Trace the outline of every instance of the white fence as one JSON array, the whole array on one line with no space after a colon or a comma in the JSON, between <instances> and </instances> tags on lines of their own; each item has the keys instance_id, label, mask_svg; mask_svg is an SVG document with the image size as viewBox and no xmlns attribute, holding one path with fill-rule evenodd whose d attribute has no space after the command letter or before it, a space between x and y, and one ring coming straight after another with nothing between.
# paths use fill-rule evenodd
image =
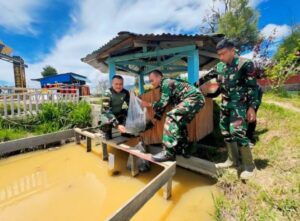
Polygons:
<instances>
[{"instance_id":1,"label":"white fence","mask_svg":"<svg viewBox=\"0 0 300 221\"><path fill-rule=\"evenodd\" d=\"M39 111L41 105L47 102L57 103L62 102L73 102L77 103L79 100L79 90L77 89L52 88L48 89L30 89L6 87L0 87L0 116L4 117L8 117L23 116L35 114Z\"/></svg>"}]
</instances>

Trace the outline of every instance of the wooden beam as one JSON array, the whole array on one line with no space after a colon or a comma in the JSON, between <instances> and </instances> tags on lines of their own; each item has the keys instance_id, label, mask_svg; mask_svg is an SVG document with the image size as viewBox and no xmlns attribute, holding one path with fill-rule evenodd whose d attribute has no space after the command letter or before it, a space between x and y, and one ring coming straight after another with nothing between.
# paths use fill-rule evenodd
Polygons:
<instances>
[{"instance_id":1,"label":"wooden beam","mask_svg":"<svg viewBox=\"0 0 300 221\"><path fill-rule=\"evenodd\" d=\"M138 210L142 208L145 203L154 196L154 195L159 189L165 185L166 185L167 190L164 195L167 198L171 197L170 196L171 191L170 189L171 185L170 179L175 175L176 169L176 163L174 162L165 162L166 166L164 170L142 189L133 197L127 202L118 210L110 217L106 220L113 221L126 220L130 220Z\"/></svg>"},{"instance_id":2,"label":"wooden beam","mask_svg":"<svg viewBox=\"0 0 300 221\"><path fill-rule=\"evenodd\" d=\"M200 50L198 51L199 55L205 56L206 57L219 59L219 57L217 53L215 53L207 51Z\"/></svg>"},{"instance_id":3,"label":"wooden beam","mask_svg":"<svg viewBox=\"0 0 300 221\"><path fill-rule=\"evenodd\" d=\"M177 155L176 158L177 165L184 168L203 174L216 178L217 178L218 174L217 167L216 169L215 163L202 159L191 156L190 158L185 158L181 156Z\"/></svg>"},{"instance_id":4,"label":"wooden beam","mask_svg":"<svg viewBox=\"0 0 300 221\"><path fill-rule=\"evenodd\" d=\"M0 144L0 154L5 154L16 151L24 149L30 149L43 144L47 144L59 141L73 137L74 137L74 133L73 129L69 129L71 130L66 130L53 133L27 138L20 139L6 142Z\"/></svg>"},{"instance_id":5,"label":"wooden beam","mask_svg":"<svg viewBox=\"0 0 300 221\"><path fill-rule=\"evenodd\" d=\"M140 73L138 71L131 69L130 68L123 65L116 64L116 67L119 69L121 69L125 71L133 73L138 75Z\"/></svg>"},{"instance_id":6,"label":"wooden beam","mask_svg":"<svg viewBox=\"0 0 300 221\"><path fill-rule=\"evenodd\" d=\"M190 46L179 47L167 49L163 49L150 52L140 53L139 53L128 55L113 57L107 59L107 62L114 62L125 61L134 60L142 58L156 57L166 55L170 55L184 52L188 52L196 49L196 46L194 45L188 45Z\"/></svg>"},{"instance_id":7,"label":"wooden beam","mask_svg":"<svg viewBox=\"0 0 300 221\"><path fill-rule=\"evenodd\" d=\"M150 67L148 67L141 73L144 75L145 75L156 69L160 68L173 63L179 60L184 57L186 57L189 55L186 53L179 53L168 59L159 63L153 64L149 64Z\"/></svg>"}]
</instances>

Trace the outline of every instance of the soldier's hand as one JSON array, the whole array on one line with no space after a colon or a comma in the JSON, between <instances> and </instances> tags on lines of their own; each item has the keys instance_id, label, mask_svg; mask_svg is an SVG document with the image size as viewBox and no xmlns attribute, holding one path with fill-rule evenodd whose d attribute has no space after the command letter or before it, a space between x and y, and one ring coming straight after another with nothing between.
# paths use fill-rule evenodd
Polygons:
<instances>
[{"instance_id":1,"label":"soldier's hand","mask_svg":"<svg viewBox=\"0 0 300 221\"><path fill-rule=\"evenodd\" d=\"M120 133L126 133L126 129L125 126L121 125L118 125L117 128Z\"/></svg>"},{"instance_id":2,"label":"soldier's hand","mask_svg":"<svg viewBox=\"0 0 300 221\"><path fill-rule=\"evenodd\" d=\"M247 118L248 122L254 122L256 119L256 115L255 110L251 107L250 106L247 112Z\"/></svg>"},{"instance_id":3,"label":"soldier's hand","mask_svg":"<svg viewBox=\"0 0 300 221\"><path fill-rule=\"evenodd\" d=\"M141 101L141 104L142 108L146 107L150 107L153 105L149 102L143 101Z\"/></svg>"}]
</instances>

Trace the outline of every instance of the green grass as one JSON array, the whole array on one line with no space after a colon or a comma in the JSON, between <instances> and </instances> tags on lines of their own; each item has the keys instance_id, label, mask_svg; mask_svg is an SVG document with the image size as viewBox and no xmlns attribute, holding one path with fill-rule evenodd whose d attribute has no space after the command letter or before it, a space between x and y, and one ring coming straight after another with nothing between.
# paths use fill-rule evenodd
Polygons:
<instances>
[{"instance_id":1,"label":"green grass","mask_svg":"<svg viewBox=\"0 0 300 221\"><path fill-rule=\"evenodd\" d=\"M295 91L291 92L283 91L285 90L281 90L277 92L274 92L271 91L264 93L264 100L269 101L273 101L286 103L287 102L291 104L295 107L300 108L300 92Z\"/></svg>"},{"instance_id":2,"label":"green grass","mask_svg":"<svg viewBox=\"0 0 300 221\"><path fill-rule=\"evenodd\" d=\"M263 102L258 113L258 120L257 135L259 139L253 151L255 162L257 168L255 177L246 183L242 183L238 178L235 170L227 170L219 180L217 185L220 187L222 194L215 199L216 214L215 219L218 220L300 220L300 122L299 124L300 114L294 111L271 104L268 104ZM287 98L280 98L273 94L267 94L264 98L265 101L275 97L277 99L285 99L285 102L291 103L295 103L299 102L299 97L293 95Z\"/></svg>"},{"instance_id":3,"label":"green grass","mask_svg":"<svg viewBox=\"0 0 300 221\"><path fill-rule=\"evenodd\" d=\"M13 129L1 129L0 132L0 142L4 142L6 141L18 139L28 136L30 133L27 132L23 130Z\"/></svg>"},{"instance_id":4,"label":"green grass","mask_svg":"<svg viewBox=\"0 0 300 221\"><path fill-rule=\"evenodd\" d=\"M28 136L29 134L33 134L38 135L76 127L85 127L90 126L91 122L91 109L90 105L86 102L79 102L78 104L70 103L60 103L56 104L48 103L42 105L38 114L24 118L6 119L0 117L0 141L5 141L12 140Z\"/></svg>"}]
</instances>

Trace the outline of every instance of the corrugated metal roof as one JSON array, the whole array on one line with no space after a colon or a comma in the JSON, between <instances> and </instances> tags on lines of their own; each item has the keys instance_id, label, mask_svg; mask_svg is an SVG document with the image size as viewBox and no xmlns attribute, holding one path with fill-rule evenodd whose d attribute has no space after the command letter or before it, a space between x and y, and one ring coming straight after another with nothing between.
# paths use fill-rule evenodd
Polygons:
<instances>
[{"instance_id":1,"label":"corrugated metal roof","mask_svg":"<svg viewBox=\"0 0 300 221\"><path fill-rule=\"evenodd\" d=\"M201 35L195 34L197 35L179 34L174 34L168 33L156 34L150 33L152 34L138 34L130 32L124 31L118 33L118 36L115 37L105 44L98 49L89 54L85 57L81 59L84 63L85 62L90 58L94 57L95 55L105 51L110 48L127 39L131 37L140 38L142 39L145 38L149 40L159 40L163 38L170 38L170 40L175 39L173 38L178 38L178 40L190 40L202 38L211 38L211 39L224 37L224 35L222 34Z\"/></svg>"}]
</instances>

